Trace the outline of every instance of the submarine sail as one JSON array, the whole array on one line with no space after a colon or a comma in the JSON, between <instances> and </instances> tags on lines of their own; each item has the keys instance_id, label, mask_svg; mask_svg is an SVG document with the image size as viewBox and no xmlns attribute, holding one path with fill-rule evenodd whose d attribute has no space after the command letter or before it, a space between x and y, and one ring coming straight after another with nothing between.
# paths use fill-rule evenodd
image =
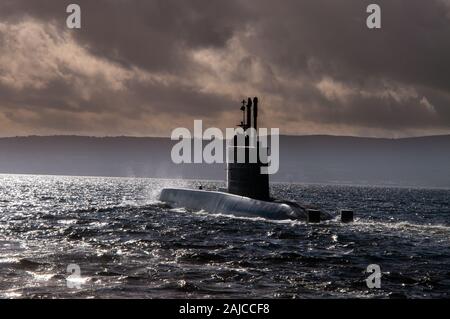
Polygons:
<instances>
[{"instance_id":1,"label":"submarine sail","mask_svg":"<svg viewBox=\"0 0 450 319\"><path fill-rule=\"evenodd\" d=\"M243 121L238 125L241 129L237 129L227 148L227 191L213 191L201 189L167 188L162 190L159 199L173 207L181 207L195 211L204 211L214 214L224 214L245 217L260 217L268 219L281 220L289 219L294 220L303 220L310 223L315 223L332 218L331 214L310 205L304 205L290 200L274 199L270 197L269 174L262 174L262 168L267 168L268 164L267 157L268 151L260 140L256 130L258 126L258 101L256 97L242 102ZM341 218L342 222L351 222L353 218L353 210L341 210Z\"/></svg>"},{"instance_id":2,"label":"submarine sail","mask_svg":"<svg viewBox=\"0 0 450 319\"><path fill-rule=\"evenodd\" d=\"M231 141L231 145L227 149L228 154L227 159L227 185L228 193L266 201L270 200L269 178L268 174L261 174L261 168L268 165L262 162L260 156L260 150L261 146L259 141L259 137L256 130L257 126L258 98L254 97L253 101L249 98L246 106L244 99L242 111L247 111L247 122L239 125L245 132L237 133ZM243 160L239 160L239 152L243 153ZM250 130L254 132L255 136L247 135ZM253 108L253 124L252 121L252 106ZM265 149L263 154L268 154ZM254 155L252 161L252 154Z\"/></svg>"}]
</instances>

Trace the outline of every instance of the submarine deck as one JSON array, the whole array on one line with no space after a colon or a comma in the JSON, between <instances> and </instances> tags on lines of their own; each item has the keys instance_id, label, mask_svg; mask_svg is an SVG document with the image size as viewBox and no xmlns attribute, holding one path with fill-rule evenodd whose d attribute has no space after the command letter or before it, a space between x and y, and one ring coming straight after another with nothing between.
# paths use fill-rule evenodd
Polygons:
<instances>
[{"instance_id":1,"label":"submarine deck","mask_svg":"<svg viewBox=\"0 0 450 319\"><path fill-rule=\"evenodd\" d=\"M180 208L182 207L191 210L199 211L201 210L215 214L223 214L232 215L240 217L260 217L275 220L284 220L288 219L295 220L306 220L307 216L308 208L302 206L293 202L277 200L269 201L263 201L219 191L198 190L178 188L166 188L161 191L160 200L168 204L173 207ZM328 213L320 212L320 220L330 219L331 217Z\"/></svg>"}]
</instances>

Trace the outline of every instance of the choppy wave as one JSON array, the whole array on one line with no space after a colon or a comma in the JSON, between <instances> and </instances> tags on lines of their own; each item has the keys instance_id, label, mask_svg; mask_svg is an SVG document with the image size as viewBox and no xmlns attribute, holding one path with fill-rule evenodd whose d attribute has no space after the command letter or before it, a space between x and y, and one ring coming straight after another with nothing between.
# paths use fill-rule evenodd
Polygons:
<instances>
[{"instance_id":1,"label":"choppy wave","mask_svg":"<svg viewBox=\"0 0 450 319\"><path fill-rule=\"evenodd\" d=\"M417 297L448 297L450 290L450 223L449 190L438 190L278 184L273 186L274 196L320 206L330 211L352 207L358 216L353 224L340 224L337 218L315 226L299 221L273 221L260 218L249 218L173 209L158 201L158 192L165 186L196 186L196 182L144 179L13 176L0 176L0 298L88 298L103 297L167 298L192 297L274 298ZM369 264L379 264L382 270L382 289L369 289L364 281L368 275L365 271ZM80 276L72 278L67 270L68 265L79 265ZM223 184L201 182L204 187L216 190Z\"/></svg>"}]
</instances>

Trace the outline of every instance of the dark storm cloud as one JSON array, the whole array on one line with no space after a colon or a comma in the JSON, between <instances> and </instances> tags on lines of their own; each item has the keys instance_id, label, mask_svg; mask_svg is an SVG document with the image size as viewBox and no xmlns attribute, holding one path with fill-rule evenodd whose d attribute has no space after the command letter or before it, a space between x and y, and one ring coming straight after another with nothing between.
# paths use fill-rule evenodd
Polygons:
<instances>
[{"instance_id":1,"label":"dark storm cloud","mask_svg":"<svg viewBox=\"0 0 450 319\"><path fill-rule=\"evenodd\" d=\"M382 7L382 29L375 31L368 30L365 25L366 14L362 14L371 1L291 1L287 0L274 7L272 1L262 1L258 7L258 14L261 18L256 28L256 34L249 39L248 47L250 52L260 55L268 63L281 69L284 75L294 78L304 78L308 81L318 81L325 76L329 77L357 91L368 91L379 90L383 83L389 90L392 83L414 88L417 94L417 98L407 98L397 101L390 96L379 97L356 94L345 101L332 100L331 104L311 86L304 87L305 92L298 94L281 91L285 98L298 97L298 101L308 105L320 104L319 109L302 112L304 117L312 117L317 121L348 123L391 128L430 126L436 125L449 128L450 124L449 110L450 104L450 22L448 13L449 5L444 1L375 1ZM431 116L420 102L424 96L435 108L436 116ZM430 93L430 87L436 91Z\"/></svg>"},{"instance_id":2,"label":"dark storm cloud","mask_svg":"<svg viewBox=\"0 0 450 319\"><path fill-rule=\"evenodd\" d=\"M128 66L135 65L153 70L174 71L184 67L186 49L202 47L220 47L224 46L235 30L243 27L246 23L245 18L246 11L238 5L237 0L191 0L187 1L169 0L142 1L136 0L127 1L119 0L79 0L74 2L81 6L83 15L82 29L74 33L81 43L88 45L91 51L101 56L123 63ZM47 20L54 20L61 26L65 26L66 15L65 10L66 6L75 1L45 0L31 1L20 0L16 1L7 1L0 8L9 17L19 18L28 15Z\"/></svg>"},{"instance_id":3,"label":"dark storm cloud","mask_svg":"<svg viewBox=\"0 0 450 319\"><path fill-rule=\"evenodd\" d=\"M241 95L260 94L265 102L264 116L270 117L272 126L286 125L288 133L297 133L296 127L309 125L311 132L352 133L376 128L379 135L400 135L404 132L449 132L450 122L450 0L380 0L376 1L354 0L341 1L319 0L252 0L124 1L120 0L76 1L41 0L37 1L2 0L0 4L0 45L0 54L13 58L17 54L24 61L36 59L28 66L7 67L5 59L0 61L0 122L6 118L13 132L15 125L52 128L62 131L91 130L100 115L114 125L100 124L104 134L112 134L126 121L139 128L141 134L168 132L175 123L160 124L164 117L199 118L216 119L215 125L221 125L227 111L234 111ZM65 6L74 1L82 6L82 30L68 31L65 27ZM382 7L382 30L368 30L365 25L367 4L377 2ZM21 52L34 46L48 48L29 55ZM23 70L21 76L10 75L16 69ZM13 109L26 111L27 116L12 112ZM75 121L65 121L63 116L72 116ZM149 113L153 120L145 126ZM333 131L334 127L345 127L339 131ZM128 126L119 131L127 133Z\"/></svg>"},{"instance_id":4,"label":"dark storm cloud","mask_svg":"<svg viewBox=\"0 0 450 319\"><path fill-rule=\"evenodd\" d=\"M308 60L314 58L320 63L314 71L325 73L336 78L356 81L369 76L386 77L415 84L437 85L447 90L450 79L450 43L449 39L450 29L448 11L450 7L445 5L445 1L397 0L374 1L382 7L382 29L375 31L365 28L366 10L367 5L374 2L361 0L331 1L327 0L307 1L282 0L278 6L273 6L273 1L263 0L257 8L260 18L257 33L254 37L251 47L273 63L284 68L285 71L295 74L308 68Z\"/></svg>"},{"instance_id":5,"label":"dark storm cloud","mask_svg":"<svg viewBox=\"0 0 450 319\"><path fill-rule=\"evenodd\" d=\"M61 118L58 112L48 112L49 110L69 112L72 117L74 112L112 113L120 117L135 120L146 113L155 117L161 113L209 117L224 110L232 101L220 94L211 94L190 83L189 78L196 74L188 74L190 62L186 56L187 51L202 47L209 48L221 48L241 22L230 13L234 5L232 1L195 1L188 3L163 0L150 2L136 1L79 1L83 11L83 29L72 33L79 45L95 57L113 63L115 69L122 67L124 72L131 72L130 76L119 73L123 78L118 80L125 88L118 90L112 89L107 76L115 76L107 70L89 73L64 64L70 57L62 57L56 52L31 53L26 57L37 61L30 66L42 68L41 74L31 74L46 83L41 87L9 88L0 82L0 89L6 92L0 97L1 109L16 107L34 113L33 120L46 127L61 127L57 123ZM12 24L31 18L46 23L50 22L60 33L67 32L65 25L66 15L64 11L66 4L59 1L37 1L32 3L25 1L7 2L0 3L4 20ZM66 39L59 39L51 28L26 25L20 29L34 37L51 39L37 43L40 47L55 46L57 51L64 46ZM140 71L159 72L170 76L188 78L184 81L172 81L168 84L164 81L135 79ZM48 60L51 54L55 55L54 60L60 61L52 75L39 60ZM25 124L30 118L21 118L13 112L5 112L7 118L17 123ZM5 52L10 42L28 43L33 40L11 41L13 30L7 30L10 39L3 41ZM80 128L83 124L73 122L66 129ZM22 45L16 45L8 51L23 50ZM221 23L221 14L232 18ZM20 79L11 76L22 86ZM82 95L88 90L88 98ZM90 127L93 123L86 123L85 127ZM108 64L98 68L109 68ZM30 70L20 70L27 74ZM171 131L167 128L164 133Z\"/></svg>"}]
</instances>

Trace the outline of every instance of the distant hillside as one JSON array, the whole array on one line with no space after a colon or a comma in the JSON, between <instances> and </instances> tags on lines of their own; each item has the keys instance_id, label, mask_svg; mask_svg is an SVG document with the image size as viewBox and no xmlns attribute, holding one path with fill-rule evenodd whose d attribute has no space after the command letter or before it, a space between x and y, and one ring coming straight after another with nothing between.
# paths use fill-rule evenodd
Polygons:
<instances>
[{"instance_id":1,"label":"distant hillside","mask_svg":"<svg viewBox=\"0 0 450 319\"><path fill-rule=\"evenodd\" d=\"M401 139L384 139L324 136L282 136L280 143L281 152L280 157L281 167L279 173L271 178L275 181L314 183L340 183L442 187L450 187L450 135ZM155 177L170 178L209 179L225 180L225 165L188 164L178 165L173 164L170 158L170 151L175 142L167 138L144 138L122 137L101 138L66 136L53 137L28 137L0 138L0 173L27 174Z\"/></svg>"}]
</instances>

